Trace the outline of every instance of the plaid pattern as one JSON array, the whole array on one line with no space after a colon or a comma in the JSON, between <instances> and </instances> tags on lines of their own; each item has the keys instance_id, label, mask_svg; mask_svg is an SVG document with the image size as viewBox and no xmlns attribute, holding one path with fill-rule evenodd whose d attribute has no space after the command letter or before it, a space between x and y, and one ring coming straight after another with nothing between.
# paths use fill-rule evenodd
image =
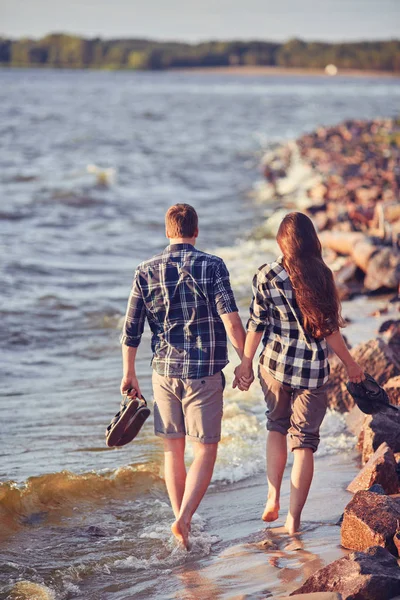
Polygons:
<instances>
[{"instance_id":1,"label":"plaid pattern","mask_svg":"<svg viewBox=\"0 0 400 600\"><path fill-rule=\"evenodd\" d=\"M195 379L215 374L228 364L227 343L226 331L219 315L238 311L229 282L229 274L223 260L218 257L204 253L189 244L177 244L169 246L160 254L141 264L136 271L129 300L121 341L125 345L136 347L140 344L146 316L152 332L153 367L159 375L184 379L191 378Z\"/></svg>"},{"instance_id":2,"label":"plaid pattern","mask_svg":"<svg viewBox=\"0 0 400 600\"><path fill-rule=\"evenodd\" d=\"M271 374L278 381L286 384L295 389L311 389L321 387L329 378L329 369L327 345L325 340L317 340L306 333L303 327L302 316L298 307L289 277L282 264L283 257L279 257L274 263L260 267L253 280L253 297L250 309L250 316L247 326L248 331L258 332L264 331L263 343L264 347L259 361Z\"/></svg>"}]
</instances>

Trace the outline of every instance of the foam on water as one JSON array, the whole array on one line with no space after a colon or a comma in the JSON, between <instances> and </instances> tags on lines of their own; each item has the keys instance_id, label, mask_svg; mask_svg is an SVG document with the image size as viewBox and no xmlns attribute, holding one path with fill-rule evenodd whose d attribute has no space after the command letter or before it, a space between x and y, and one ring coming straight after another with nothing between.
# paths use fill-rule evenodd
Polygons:
<instances>
[{"instance_id":1,"label":"foam on water","mask_svg":"<svg viewBox=\"0 0 400 600\"><path fill-rule=\"evenodd\" d=\"M165 502L157 500L145 502L143 519L146 523L145 514L157 516L157 521L147 524L139 535L138 540L154 542L151 546L150 555L144 553L140 554L132 554L122 559L118 559L113 562L111 569L121 570L134 569L139 571L149 569L167 572L173 567L206 556L210 554L212 545L219 541L218 537L205 532L205 522L197 513L193 516L190 535L191 550L187 552L175 539L171 532L171 507Z\"/></svg>"}]
</instances>

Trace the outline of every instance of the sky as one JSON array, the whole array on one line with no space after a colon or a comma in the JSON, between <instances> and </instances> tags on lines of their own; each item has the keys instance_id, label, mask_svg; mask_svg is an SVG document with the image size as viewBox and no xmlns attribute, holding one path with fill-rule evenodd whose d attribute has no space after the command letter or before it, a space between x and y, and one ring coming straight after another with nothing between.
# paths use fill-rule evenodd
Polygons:
<instances>
[{"instance_id":1,"label":"sky","mask_svg":"<svg viewBox=\"0 0 400 600\"><path fill-rule=\"evenodd\" d=\"M66 32L88 37L118 38L131 37L189 41L193 42L211 39L253 39L281 41L296 37L308 40L338 41L400 38L400 0L140 0L0 0L0 34L6 37L17 38L25 36L38 38L51 32Z\"/></svg>"}]
</instances>

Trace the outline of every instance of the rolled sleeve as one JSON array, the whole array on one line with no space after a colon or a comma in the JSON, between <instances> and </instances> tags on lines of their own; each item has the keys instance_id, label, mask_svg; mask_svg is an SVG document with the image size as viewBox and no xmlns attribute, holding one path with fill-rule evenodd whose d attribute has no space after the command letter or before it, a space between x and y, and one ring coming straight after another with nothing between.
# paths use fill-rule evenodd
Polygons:
<instances>
[{"instance_id":1,"label":"rolled sleeve","mask_svg":"<svg viewBox=\"0 0 400 600\"><path fill-rule=\"evenodd\" d=\"M231 287L228 269L222 260L220 261L216 269L214 283L214 295L216 308L218 315L222 315L227 313L238 312L234 296Z\"/></svg>"},{"instance_id":2,"label":"rolled sleeve","mask_svg":"<svg viewBox=\"0 0 400 600\"><path fill-rule=\"evenodd\" d=\"M142 292L140 285L140 274L138 270L136 272L128 302L124 324L120 339L120 343L127 346L138 347L140 343L144 328L146 312Z\"/></svg>"},{"instance_id":3,"label":"rolled sleeve","mask_svg":"<svg viewBox=\"0 0 400 600\"><path fill-rule=\"evenodd\" d=\"M247 330L253 332L260 332L264 331L269 321L269 315L270 295L267 283L263 278L262 273L259 271L253 278L252 288L253 296L250 308L250 316L247 325Z\"/></svg>"}]
</instances>

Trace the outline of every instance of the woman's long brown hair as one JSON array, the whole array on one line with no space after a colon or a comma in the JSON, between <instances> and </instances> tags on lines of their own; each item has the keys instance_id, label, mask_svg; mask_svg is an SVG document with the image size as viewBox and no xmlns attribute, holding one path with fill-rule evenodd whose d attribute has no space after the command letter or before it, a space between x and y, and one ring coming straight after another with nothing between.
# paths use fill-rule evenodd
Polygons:
<instances>
[{"instance_id":1,"label":"woman's long brown hair","mask_svg":"<svg viewBox=\"0 0 400 600\"><path fill-rule=\"evenodd\" d=\"M277 241L284 256L284 266L289 276L298 306L302 315L304 328L307 333L318 340L346 325L341 315L341 307L332 272L323 261L320 242L312 222L306 215L298 212L292 212L285 216L278 230Z\"/></svg>"}]
</instances>

